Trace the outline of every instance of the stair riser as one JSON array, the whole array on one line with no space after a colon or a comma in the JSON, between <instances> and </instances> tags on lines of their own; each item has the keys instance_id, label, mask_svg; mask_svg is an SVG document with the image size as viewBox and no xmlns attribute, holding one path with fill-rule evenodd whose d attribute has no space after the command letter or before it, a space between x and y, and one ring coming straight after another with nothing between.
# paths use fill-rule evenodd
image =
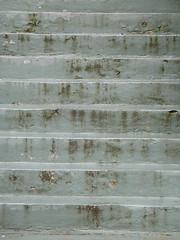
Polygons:
<instances>
[{"instance_id":1,"label":"stair riser","mask_svg":"<svg viewBox=\"0 0 180 240\"><path fill-rule=\"evenodd\" d=\"M179 231L179 218L180 208L153 207L135 206L105 205L71 205L67 206L63 205L58 206L46 205L16 205L12 204L8 205L5 204L0 206L0 209L3 215L2 227L7 228L33 230L42 229L66 230L85 229L94 230L98 229L121 230L146 231L159 231L163 232L174 231Z\"/></svg>"},{"instance_id":2,"label":"stair riser","mask_svg":"<svg viewBox=\"0 0 180 240\"><path fill-rule=\"evenodd\" d=\"M48 82L44 82L38 83L37 81L27 82L25 81L21 82L17 82L9 80L0 81L0 104L13 103L30 104L42 104L46 103L51 104L55 103L68 104L74 103L81 104L150 104L164 104L173 105L180 104L180 83L162 83L140 83L118 82L114 82L110 80L107 82L103 82L92 81L88 82L84 81L73 82L64 82L60 81L55 83Z\"/></svg>"},{"instance_id":3,"label":"stair riser","mask_svg":"<svg viewBox=\"0 0 180 240\"><path fill-rule=\"evenodd\" d=\"M6 162L25 162L23 161L32 162L43 162L64 163L62 162L71 163L87 162L108 163L144 163L148 162L167 164L165 163L177 164L179 163L180 147L180 140L178 139L129 139L88 139L68 138L70 139L40 138L12 138L8 137L6 138L1 138L0 143L1 161Z\"/></svg>"},{"instance_id":4,"label":"stair riser","mask_svg":"<svg viewBox=\"0 0 180 240\"><path fill-rule=\"evenodd\" d=\"M59 13L40 13L4 12L0 12L1 22L1 33L5 32L40 33L96 33L136 33L134 34L143 33L167 33L178 34L180 31L180 26L176 23L180 21L180 14L139 14L135 13L127 14L107 14L99 13L89 14Z\"/></svg>"},{"instance_id":5,"label":"stair riser","mask_svg":"<svg viewBox=\"0 0 180 240\"><path fill-rule=\"evenodd\" d=\"M88 79L92 78L96 79L113 78L118 78L125 79L123 78L136 79L159 79L157 78L175 79L179 78L179 70L180 60L178 59L141 58L129 58L125 59L121 58L87 58L63 56L55 57L14 57L0 56L1 78L45 78L84 78Z\"/></svg>"},{"instance_id":6,"label":"stair riser","mask_svg":"<svg viewBox=\"0 0 180 240\"><path fill-rule=\"evenodd\" d=\"M180 36L155 36L151 35L149 36L131 35L127 36L119 35L121 36L93 35L71 35L73 34L65 35L43 35L21 34L0 34L0 42L2 43L0 46L0 55L56 55L69 54L92 55L98 55L96 54L105 55L133 55L140 56L151 55L155 56L170 55L180 56Z\"/></svg>"},{"instance_id":7,"label":"stair riser","mask_svg":"<svg viewBox=\"0 0 180 240\"><path fill-rule=\"evenodd\" d=\"M33 110L19 110L15 108L13 109L0 109L0 122L1 120L0 130L5 131L7 130L12 131L20 130L27 131L56 132L116 132L124 132L133 131L138 132L143 131L147 132L160 133L160 132L165 133L175 133L179 132L180 116L178 112L172 114L167 111L155 111L151 110L147 111L143 110L128 110L124 111L120 110L104 110L78 109L74 108L70 109L49 109L39 110L41 109Z\"/></svg>"},{"instance_id":8,"label":"stair riser","mask_svg":"<svg viewBox=\"0 0 180 240\"><path fill-rule=\"evenodd\" d=\"M78 170L78 166L76 170L57 170L53 169L45 170L11 170L9 169L5 170L1 169L0 172L1 177L0 190L1 193L19 194L19 193L28 194L33 194L67 196L79 195L88 196L130 196L173 197L180 197L179 187L180 175L180 171L168 171L161 170L156 171L152 170L147 171L138 169L124 169L119 171L113 170L92 171L88 170L86 171Z\"/></svg>"}]
</instances>

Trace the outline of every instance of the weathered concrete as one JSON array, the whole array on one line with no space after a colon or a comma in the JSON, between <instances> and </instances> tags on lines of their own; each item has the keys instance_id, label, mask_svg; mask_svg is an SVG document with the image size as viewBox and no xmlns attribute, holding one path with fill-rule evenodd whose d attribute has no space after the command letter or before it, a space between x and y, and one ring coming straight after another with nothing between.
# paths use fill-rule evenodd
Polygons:
<instances>
[{"instance_id":1,"label":"weathered concrete","mask_svg":"<svg viewBox=\"0 0 180 240\"><path fill-rule=\"evenodd\" d=\"M175 105L180 104L180 84L179 80L159 80L149 81L144 80L140 81L124 79L120 80L116 79L103 80L84 79L80 80L76 79L72 80L60 79L21 79L2 79L0 82L0 104L5 104L7 103L16 105L21 104L45 104L43 103L51 104L55 103L66 104L116 104L162 104ZM126 93L128 88L128 94Z\"/></svg>"},{"instance_id":2,"label":"weathered concrete","mask_svg":"<svg viewBox=\"0 0 180 240\"><path fill-rule=\"evenodd\" d=\"M50 229L59 230L73 230L100 229L119 230L119 229L135 231L158 231L162 232L175 231L179 231L180 224L178 220L180 211L178 198L161 198L115 197L111 196L106 198L102 197L62 197L54 196L50 197L44 196L26 196L4 195L0 197L0 210L4 217L1 223L2 227L31 230L37 229L41 230L42 229L46 230Z\"/></svg>"},{"instance_id":3,"label":"weathered concrete","mask_svg":"<svg viewBox=\"0 0 180 240\"><path fill-rule=\"evenodd\" d=\"M21 33L10 33L4 34L0 33L0 55L53 55L72 54L85 55L132 55L143 56L150 55L155 56L162 55L169 55L180 56L180 35L154 34L124 34L126 35L118 34L94 34L90 33L84 34L85 33L75 34L43 34Z\"/></svg>"},{"instance_id":4,"label":"weathered concrete","mask_svg":"<svg viewBox=\"0 0 180 240\"><path fill-rule=\"evenodd\" d=\"M0 131L12 131L16 130L21 131L56 132L105 132L109 133L111 132L115 133L126 132L138 132L169 133L180 133L180 121L179 109L175 106L149 106L145 105L140 107L131 105L108 105L104 104L94 105L80 105L67 104L63 105L41 105L37 106L29 105L24 106L18 105L1 105L0 110L0 122L1 120Z\"/></svg>"},{"instance_id":5,"label":"weathered concrete","mask_svg":"<svg viewBox=\"0 0 180 240\"><path fill-rule=\"evenodd\" d=\"M93 79L102 79L106 78L110 79L115 78L126 79L163 79L161 78L170 79L180 79L180 57L148 57L128 56L88 57L79 56L71 55L60 55L58 56L39 56L35 57L31 56L22 57L18 56L13 57L11 56L0 56L0 64L1 78L43 78L61 78L72 79L76 78Z\"/></svg>"},{"instance_id":6,"label":"weathered concrete","mask_svg":"<svg viewBox=\"0 0 180 240\"><path fill-rule=\"evenodd\" d=\"M23 194L33 194L61 196L122 196L142 196L147 197L151 196L156 197L180 197L180 190L179 186L180 176L180 166L177 164L159 164L116 164L112 165L110 164L72 163L62 164L54 163L56 164L48 163L15 163L0 163L0 174L1 178L0 185L0 193Z\"/></svg>"},{"instance_id":7,"label":"weathered concrete","mask_svg":"<svg viewBox=\"0 0 180 240\"><path fill-rule=\"evenodd\" d=\"M1 9L6 11L11 10L16 10L20 11L24 10L29 11L41 11L39 12L48 11L73 11L77 12L81 11L104 12L121 12L125 13L130 12L136 12L134 13L141 12L156 12L154 13L161 12L159 13L166 12L164 13L171 12L180 12L180 5L178 0L157 0L159 1L153 0L150 1L146 0L136 0L136 2L129 0L124 1L122 0L113 0L109 1L105 0L97 0L99 1L93 0L67 0L63 1L49 0L51 1L41 0L39 3L39 0L32 0L30 3L26 0L15 0L17 1L10 0L6 1L0 0Z\"/></svg>"},{"instance_id":8,"label":"weathered concrete","mask_svg":"<svg viewBox=\"0 0 180 240\"><path fill-rule=\"evenodd\" d=\"M0 1L1 8L0 15L0 184L0 238L24 240L32 239L49 240L107 240L111 239L156 240L179 240L180 218L180 166L179 162L180 150L180 31L180 4L178 0L135 0L89 0L44 0L40 1L14 0ZM20 231L16 233L8 229ZM38 233L34 231L47 231Z\"/></svg>"},{"instance_id":9,"label":"weathered concrete","mask_svg":"<svg viewBox=\"0 0 180 240\"><path fill-rule=\"evenodd\" d=\"M20 33L48 33L46 34L55 33L107 33L118 33L116 34L131 33L136 34L143 33L152 34L154 33L179 34L180 30L180 26L176 23L180 21L180 13L169 13L165 14L159 13L152 14L144 13L111 13L107 14L103 13L55 13L48 13L8 12L0 12L1 23L0 24L0 32L3 33L19 32Z\"/></svg>"},{"instance_id":10,"label":"weathered concrete","mask_svg":"<svg viewBox=\"0 0 180 240\"><path fill-rule=\"evenodd\" d=\"M153 134L149 132L145 134L136 133L134 134L130 133L122 134L116 134L80 133L76 134L68 133L64 134L60 133L51 134L53 133L32 133L10 132L0 132L0 147L1 157L0 155L1 162L33 162L66 163L109 163L142 163L179 164L180 146L180 138L179 134Z\"/></svg>"}]
</instances>

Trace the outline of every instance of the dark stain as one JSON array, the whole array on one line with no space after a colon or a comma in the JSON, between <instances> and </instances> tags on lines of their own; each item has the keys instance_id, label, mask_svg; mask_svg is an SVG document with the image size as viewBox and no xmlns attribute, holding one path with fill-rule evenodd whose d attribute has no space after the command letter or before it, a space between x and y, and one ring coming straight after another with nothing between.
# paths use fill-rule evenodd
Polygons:
<instances>
[{"instance_id":1,"label":"dark stain","mask_svg":"<svg viewBox=\"0 0 180 240\"><path fill-rule=\"evenodd\" d=\"M141 153L143 157L147 158L149 154L149 147L147 143L145 143L144 139L143 141L143 145L142 146Z\"/></svg>"},{"instance_id":2,"label":"dark stain","mask_svg":"<svg viewBox=\"0 0 180 240\"><path fill-rule=\"evenodd\" d=\"M52 52L53 52L52 46L54 41L51 35L49 36L45 36L44 39L44 51L45 53Z\"/></svg>"},{"instance_id":3,"label":"dark stain","mask_svg":"<svg viewBox=\"0 0 180 240\"><path fill-rule=\"evenodd\" d=\"M18 125L22 127L29 128L31 126L32 122L32 114L30 112L26 112L22 110L19 110L18 123Z\"/></svg>"},{"instance_id":4,"label":"dark stain","mask_svg":"<svg viewBox=\"0 0 180 240\"><path fill-rule=\"evenodd\" d=\"M90 72L95 72L101 77L105 77L106 74L102 73L103 67L101 64L95 61L93 62L95 63L86 65L85 70L87 72L92 73Z\"/></svg>"},{"instance_id":5,"label":"dark stain","mask_svg":"<svg viewBox=\"0 0 180 240\"><path fill-rule=\"evenodd\" d=\"M86 139L85 138L83 147L85 155L88 156L94 153L94 144L93 140L88 140Z\"/></svg>"},{"instance_id":6,"label":"dark stain","mask_svg":"<svg viewBox=\"0 0 180 240\"><path fill-rule=\"evenodd\" d=\"M24 152L27 158L28 148L28 139L26 137L25 142L25 147Z\"/></svg>"},{"instance_id":7,"label":"dark stain","mask_svg":"<svg viewBox=\"0 0 180 240\"><path fill-rule=\"evenodd\" d=\"M72 52L75 53L76 53L77 49L78 43L77 37L74 35L69 38L65 38L64 43L68 43L66 42L70 40L72 41Z\"/></svg>"},{"instance_id":8,"label":"dark stain","mask_svg":"<svg viewBox=\"0 0 180 240\"><path fill-rule=\"evenodd\" d=\"M6 39L10 38L9 37L8 34L5 34L4 37Z\"/></svg>"},{"instance_id":9,"label":"dark stain","mask_svg":"<svg viewBox=\"0 0 180 240\"><path fill-rule=\"evenodd\" d=\"M25 40L24 35L23 34L19 34L18 36L18 40L22 42L26 41Z\"/></svg>"},{"instance_id":10,"label":"dark stain","mask_svg":"<svg viewBox=\"0 0 180 240\"><path fill-rule=\"evenodd\" d=\"M72 122L76 122L76 119L77 113L75 109L74 108L71 112L71 120Z\"/></svg>"},{"instance_id":11,"label":"dark stain","mask_svg":"<svg viewBox=\"0 0 180 240\"><path fill-rule=\"evenodd\" d=\"M127 48L126 37L124 35L123 41L124 49L127 50Z\"/></svg>"},{"instance_id":12,"label":"dark stain","mask_svg":"<svg viewBox=\"0 0 180 240\"><path fill-rule=\"evenodd\" d=\"M70 95L70 88L71 88L70 84L67 84L65 88L66 96L69 97Z\"/></svg>"},{"instance_id":13,"label":"dark stain","mask_svg":"<svg viewBox=\"0 0 180 240\"><path fill-rule=\"evenodd\" d=\"M49 91L47 87L47 84L45 83L43 83L43 89L45 96Z\"/></svg>"},{"instance_id":14,"label":"dark stain","mask_svg":"<svg viewBox=\"0 0 180 240\"><path fill-rule=\"evenodd\" d=\"M147 22L142 22L141 25L144 29L145 28L147 27Z\"/></svg>"},{"instance_id":15,"label":"dark stain","mask_svg":"<svg viewBox=\"0 0 180 240\"><path fill-rule=\"evenodd\" d=\"M73 74L74 72L78 72L82 71L82 68L79 64L79 60L73 60L75 61L71 60L70 67L71 68L67 67L69 68L67 69L69 73L70 71L70 74ZM68 60L67 62L69 62Z\"/></svg>"},{"instance_id":16,"label":"dark stain","mask_svg":"<svg viewBox=\"0 0 180 240\"><path fill-rule=\"evenodd\" d=\"M159 47L158 38L157 35L154 40L154 46L156 49L156 53L160 52L159 51Z\"/></svg>"},{"instance_id":17,"label":"dark stain","mask_svg":"<svg viewBox=\"0 0 180 240\"><path fill-rule=\"evenodd\" d=\"M168 52L169 50L169 38L170 37L166 36L166 48Z\"/></svg>"},{"instance_id":18,"label":"dark stain","mask_svg":"<svg viewBox=\"0 0 180 240\"><path fill-rule=\"evenodd\" d=\"M94 110L92 111L91 112L91 121L92 123L97 124L97 114L95 110Z\"/></svg>"},{"instance_id":19,"label":"dark stain","mask_svg":"<svg viewBox=\"0 0 180 240\"><path fill-rule=\"evenodd\" d=\"M37 19L37 14L35 13L31 13L33 14L28 14L29 20L28 24L27 22L28 29L25 31L29 33L34 33L36 28L41 22L41 21Z\"/></svg>"},{"instance_id":20,"label":"dark stain","mask_svg":"<svg viewBox=\"0 0 180 240\"><path fill-rule=\"evenodd\" d=\"M52 181L52 177L50 173L51 172L43 171L42 172L40 176L41 181L45 182L48 181L46 182L51 182Z\"/></svg>"},{"instance_id":21,"label":"dark stain","mask_svg":"<svg viewBox=\"0 0 180 240\"><path fill-rule=\"evenodd\" d=\"M127 112L126 111L122 111L121 116L122 122L122 126L124 130L127 128Z\"/></svg>"},{"instance_id":22,"label":"dark stain","mask_svg":"<svg viewBox=\"0 0 180 240\"><path fill-rule=\"evenodd\" d=\"M78 110L78 121L82 124L84 122L85 112L84 110L80 110L79 112Z\"/></svg>"},{"instance_id":23,"label":"dark stain","mask_svg":"<svg viewBox=\"0 0 180 240\"><path fill-rule=\"evenodd\" d=\"M149 46L152 51L153 45L153 43L152 36L150 36L150 42Z\"/></svg>"},{"instance_id":24,"label":"dark stain","mask_svg":"<svg viewBox=\"0 0 180 240\"><path fill-rule=\"evenodd\" d=\"M141 119L141 117L140 117L138 112L134 111L136 112L133 112L132 116L132 120L134 124L138 124Z\"/></svg>"},{"instance_id":25,"label":"dark stain","mask_svg":"<svg viewBox=\"0 0 180 240\"><path fill-rule=\"evenodd\" d=\"M106 155L107 153L114 157L118 157L122 152L122 149L119 147L115 146L111 144L106 143Z\"/></svg>"},{"instance_id":26,"label":"dark stain","mask_svg":"<svg viewBox=\"0 0 180 240\"><path fill-rule=\"evenodd\" d=\"M42 113L42 118L43 118L45 122L52 120L52 118L56 117L60 115L61 111L60 109L55 109L53 110L49 109L47 110L43 110Z\"/></svg>"},{"instance_id":27,"label":"dark stain","mask_svg":"<svg viewBox=\"0 0 180 240\"><path fill-rule=\"evenodd\" d=\"M25 213L29 213L29 210L30 206L28 205L24 205L24 209Z\"/></svg>"},{"instance_id":28,"label":"dark stain","mask_svg":"<svg viewBox=\"0 0 180 240\"><path fill-rule=\"evenodd\" d=\"M134 156L134 143L132 141L129 145L129 151L131 154L131 156Z\"/></svg>"},{"instance_id":29,"label":"dark stain","mask_svg":"<svg viewBox=\"0 0 180 240\"><path fill-rule=\"evenodd\" d=\"M69 154L75 154L73 153L77 152L78 148L78 141L76 140L69 140L69 145L68 150Z\"/></svg>"},{"instance_id":30,"label":"dark stain","mask_svg":"<svg viewBox=\"0 0 180 240\"><path fill-rule=\"evenodd\" d=\"M17 176L16 175L12 175L10 176L9 177L9 181L16 182L17 180Z\"/></svg>"},{"instance_id":31,"label":"dark stain","mask_svg":"<svg viewBox=\"0 0 180 240\"><path fill-rule=\"evenodd\" d=\"M179 112L176 110L170 110L169 113L171 114L175 114Z\"/></svg>"},{"instance_id":32,"label":"dark stain","mask_svg":"<svg viewBox=\"0 0 180 240\"><path fill-rule=\"evenodd\" d=\"M121 46L120 41L117 41L117 38L113 37L111 38L113 39L109 39L109 43L110 41L112 45L112 48L117 48Z\"/></svg>"},{"instance_id":33,"label":"dark stain","mask_svg":"<svg viewBox=\"0 0 180 240\"><path fill-rule=\"evenodd\" d=\"M78 209L79 214L82 215L82 214L84 215L86 219L89 224L92 223L98 228L99 227L101 223L101 220L102 216L101 218L102 210L97 206L93 206L87 205L89 206L79 206Z\"/></svg>"},{"instance_id":34,"label":"dark stain","mask_svg":"<svg viewBox=\"0 0 180 240\"><path fill-rule=\"evenodd\" d=\"M52 138L51 151L50 149L51 154L55 154L56 152L55 140L53 139Z\"/></svg>"},{"instance_id":35,"label":"dark stain","mask_svg":"<svg viewBox=\"0 0 180 240\"><path fill-rule=\"evenodd\" d=\"M158 218L157 217L156 210L154 207L153 212L153 213L149 215L150 222L154 227L158 222Z\"/></svg>"}]
</instances>

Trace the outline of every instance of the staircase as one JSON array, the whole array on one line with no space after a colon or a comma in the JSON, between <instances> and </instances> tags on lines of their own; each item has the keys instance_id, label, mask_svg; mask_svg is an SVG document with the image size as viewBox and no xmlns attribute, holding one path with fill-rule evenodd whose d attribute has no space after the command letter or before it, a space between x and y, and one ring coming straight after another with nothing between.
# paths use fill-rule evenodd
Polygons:
<instances>
[{"instance_id":1,"label":"staircase","mask_svg":"<svg viewBox=\"0 0 180 240\"><path fill-rule=\"evenodd\" d=\"M121 239L146 240L180 240L180 235L180 76L180 2L176 0L135 0L89 0L38 0L6 0L0 0L1 11L0 36L0 188L0 239L31 240L117 240Z\"/></svg>"}]
</instances>

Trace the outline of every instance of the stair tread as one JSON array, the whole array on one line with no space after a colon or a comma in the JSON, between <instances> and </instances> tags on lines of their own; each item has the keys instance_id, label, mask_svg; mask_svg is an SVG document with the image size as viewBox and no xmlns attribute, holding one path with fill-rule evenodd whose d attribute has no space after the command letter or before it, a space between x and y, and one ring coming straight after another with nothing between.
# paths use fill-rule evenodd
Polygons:
<instances>
[{"instance_id":1,"label":"stair tread","mask_svg":"<svg viewBox=\"0 0 180 240\"><path fill-rule=\"evenodd\" d=\"M48 55L44 55L30 56L32 55L24 56L12 56L0 55L0 59L62 59L66 60L71 59L81 59L86 61L87 60L98 60L102 59L125 60L142 60L146 59L151 60L157 59L158 60L175 60L179 61L180 59L180 57L174 56L135 56L131 56L125 55L127 56L122 55L118 55L100 56L84 56L73 54L63 54L61 55L52 55L54 56Z\"/></svg>"},{"instance_id":2,"label":"stair tread","mask_svg":"<svg viewBox=\"0 0 180 240\"><path fill-rule=\"evenodd\" d=\"M67 83L98 83L115 84L113 83L120 84L154 84L158 83L165 84L178 84L180 83L180 79L156 79L152 80L148 79L117 79L119 78L115 79L65 79L57 78L59 79L53 78L32 78L28 79L14 78L1 78L0 80L0 84L3 83L15 83L13 82L18 83L46 83L50 84Z\"/></svg>"},{"instance_id":3,"label":"stair tread","mask_svg":"<svg viewBox=\"0 0 180 240\"><path fill-rule=\"evenodd\" d=\"M101 33L102 32L98 33L88 32L89 33L84 32L78 33L80 32L64 33L30 33L18 32L14 33L10 32L6 31L8 32L0 32L0 35L3 35L8 34L10 38L12 36L17 36L21 35L34 37L43 36L43 37L48 36L53 36L51 37L60 36L67 36L65 37L77 36L81 37L82 36L99 37L132 37L136 38L141 37L147 37L151 38L158 37L180 37L180 34L178 33L158 33L156 32L152 34L142 33L144 34L134 33L105 33L107 32Z\"/></svg>"},{"instance_id":4,"label":"stair tread","mask_svg":"<svg viewBox=\"0 0 180 240\"><path fill-rule=\"evenodd\" d=\"M7 131L0 131L0 139L3 138L43 138L64 139L113 139L131 139L129 140L138 139L146 139L171 140L180 140L180 134L178 133L165 134L165 133L158 133L143 132L145 133L141 132L115 133L93 133L95 132L85 133L82 132L78 133L51 133L37 132Z\"/></svg>"},{"instance_id":5,"label":"stair tread","mask_svg":"<svg viewBox=\"0 0 180 240\"><path fill-rule=\"evenodd\" d=\"M58 196L36 195L27 195L17 194L19 195L11 194L2 194L4 195L0 195L0 205L5 204L15 204L19 205L20 204L26 204L31 205L35 204L42 205L46 204L47 205L115 205L140 206L145 207L143 206L156 207L175 207L180 208L180 198L172 197L142 197L136 196L132 197L120 196L69 196Z\"/></svg>"},{"instance_id":6,"label":"stair tread","mask_svg":"<svg viewBox=\"0 0 180 240\"><path fill-rule=\"evenodd\" d=\"M128 11L133 12L139 12L137 11L144 12L178 12L179 8L178 2L177 0L172 2L166 1L158 1L154 0L150 2L146 1L145 2L140 0L136 1L136 3L130 0L125 1L119 0L120 1L115 0L111 1L111 2L103 0L95 1L91 1L89 5L89 1L80 0L76 2L75 2L71 0L67 0L62 2L53 1L49 2L45 1L44 0L40 2L36 0L34 0L30 3L26 1L23 0L19 1L11 1L7 3L3 1L2 5L2 9L9 10L9 9L14 10L20 10L18 9L33 11L61 11L65 10L72 11L95 11L99 12L100 11L109 12L113 11L120 12Z\"/></svg>"},{"instance_id":7,"label":"stair tread","mask_svg":"<svg viewBox=\"0 0 180 240\"><path fill-rule=\"evenodd\" d=\"M126 171L137 172L146 171L167 172L171 172L176 173L180 172L180 164L166 164L144 163L139 163L133 164L129 163L129 164L124 163L118 164L117 163L113 164L107 164L85 163L47 163L27 162L0 162L0 168L2 171L5 170L9 170L14 171L12 170L33 171L65 171L114 171L118 172L118 171L122 172Z\"/></svg>"},{"instance_id":8,"label":"stair tread","mask_svg":"<svg viewBox=\"0 0 180 240\"><path fill-rule=\"evenodd\" d=\"M175 110L177 112L172 112L172 115L174 113L178 113L180 110L180 105L142 105L122 104L35 104L37 105L27 104L18 105L12 104L0 104L0 110L9 110L7 109L14 110L34 110L55 109L79 109L94 110L121 111L119 110L126 111L135 111L133 110L140 111L153 111L162 112L173 111Z\"/></svg>"},{"instance_id":9,"label":"stair tread","mask_svg":"<svg viewBox=\"0 0 180 240\"><path fill-rule=\"evenodd\" d=\"M34 240L72 240L70 239L77 240L111 240L109 239L116 240L126 240L124 239L131 240L150 240L154 239L159 240L179 240L180 238L180 233L178 232L168 232L164 233L156 232L142 232L134 231L102 230L85 230L79 231L81 230L69 231L59 231L61 232L48 230L46 231L32 231L8 230L2 229L1 232L1 236L8 240L14 239L21 240Z\"/></svg>"}]
</instances>

